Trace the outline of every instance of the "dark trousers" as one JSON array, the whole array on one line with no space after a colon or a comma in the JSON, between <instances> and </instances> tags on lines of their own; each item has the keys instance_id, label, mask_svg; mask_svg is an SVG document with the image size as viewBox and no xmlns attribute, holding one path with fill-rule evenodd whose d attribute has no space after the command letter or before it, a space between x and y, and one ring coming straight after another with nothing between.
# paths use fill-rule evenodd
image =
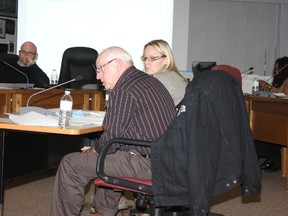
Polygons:
<instances>
[{"instance_id":1,"label":"dark trousers","mask_svg":"<svg viewBox=\"0 0 288 216\"><path fill-rule=\"evenodd\" d=\"M80 211L84 195L84 187L93 179L97 177L96 172L96 162L98 155L97 153L87 152L77 152L66 155L62 160L59 166L55 179L51 212L51 216L78 216ZM151 179L151 167L150 160L143 157L133 150L128 152L118 151L116 153L108 155L105 160L105 171L108 175L115 176L129 176L137 178L144 178ZM118 202L122 192L112 190L112 189L97 188L94 200L94 206L98 213L103 216L114 216L118 210Z\"/></svg>"}]
</instances>

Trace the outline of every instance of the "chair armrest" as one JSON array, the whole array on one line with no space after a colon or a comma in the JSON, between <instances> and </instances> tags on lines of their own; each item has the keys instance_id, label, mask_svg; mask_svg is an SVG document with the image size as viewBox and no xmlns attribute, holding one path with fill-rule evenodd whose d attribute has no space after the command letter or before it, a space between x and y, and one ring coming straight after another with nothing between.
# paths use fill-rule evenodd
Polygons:
<instances>
[{"instance_id":1,"label":"chair armrest","mask_svg":"<svg viewBox=\"0 0 288 216\"><path fill-rule=\"evenodd\" d=\"M126 188L127 190L140 191L138 192L153 194L153 192L151 184L147 184L147 180L139 181L140 180L136 178L134 182L132 178L121 176L115 177L105 174L104 169L104 165L106 156L109 149L114 143L119 143L127 145L141 146L150 147L152 142L139 140L135 140L124 138L115 138L110 140L102 147L102 148L98 155L98 158L96 164L96 172L99 178L100 178L105 182L111 185L119 186L122 188Z\"/></svg>"}]
</instances>

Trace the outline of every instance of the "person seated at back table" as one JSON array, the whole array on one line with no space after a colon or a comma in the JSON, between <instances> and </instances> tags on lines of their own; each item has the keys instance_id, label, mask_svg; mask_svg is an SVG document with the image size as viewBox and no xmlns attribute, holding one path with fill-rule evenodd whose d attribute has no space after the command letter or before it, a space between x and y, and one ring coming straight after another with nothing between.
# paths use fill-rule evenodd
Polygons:
<instances>
[{"instance_id":1,"label":"person seated at back table","mask_svg":"<svg viewBox=\"0 0 288 216\"><path fill-rule=\"evenodd\" d=\"M285 57L280 58L275 61L274 66L273 76L274 76L272 84L270 84L263 80L259 80L259 86L260 90L264 91L268 91L274 93L283 93L288 96L288 57L284 56Z\"/></svg>"},{"instance_id":2,"label":"person seated at back table","mask_svg":"<svg viewBox=\"0 0 288 216\"><path fill-rule=\"evenodd\" d=\"M29 41L22 43L18 55L19 59L14 61L12 61L6 62L9 64L20 71L27 75L29 82L34 84L34 87L48 87L49 85L49 78L36 63L36 60L38 56L37 49L36 45L33 43ZM13 75L13 77L7 77L5 82L12 83L26 83L27 81L25 75L21 74L16 70L12 68L7 65L2 63L1 66L1 71L5 69L5 73L9 75L9 73Z\"/></svg>"},{"instance_id":3,"label":"person seated at back table","mask_svg":"<svg viewBox=\"0 0 288 216\"><path fill-rule=\"evenodd\" d=\"M78 216L80 211L84 194L84 187L93 179L97 177L96 170L96 162L98 157L98 153L108 140L118 137L150 141L154 141L163 134L174 117L176 113L174 103L167 89L155 78L146 74L139 70L134 66L130 54L120 47L111 47L102 51L99 55L96 62L97 70L97 79L100 79L106 89L111 91L105 116L103 123L103 133L96 142L95 146L83 152L77 152L66 155L62 160L58 168L54 185L51 216ZM109 175L118 176L129 176L139 178L151 179L151 165L149 157L151 152L150 148L129 146L120 144L113 144L105 161L105 170ZM115 191L111 189L97 188L94 200L94 206L98 216L114 216L118 210L118 202L121 195L121 191Z\"/></svg>"},{"instance_id":4,"label":"person seated at back table","mask_svg":"<svg viewBox=\"0 0 288 216\"><path fill-rule=\"evenodd\" d=\"M153 40L147 43L144 47L143 54L141 58L144 64L145 72L150 75L156 78L165 86L172 97L174 102L175 106L177 106L184 96L186 87L189 81L181 74L176 65L173 55L172 51L169 45L166 41L160 39L158 40Z\"/></svg>"},{"instance_id":5,"label":"person seated at back table","mask_svg":"<svg viewBox=\"0 0 288 216\"><path fill-rule=\"evenodd\" d=\"M273 74L274 78L273 77L272 85L268 83L265 81L259 80L259 82L260 90L264 90L273 92L274 93L280 93L280 92L285 94L288 95L288 57L284 56L285 57L279 58L277 59L274 64ZM281 145L277 145L269 143L257 141L256 139L255 143L256 149L259 159L260 159L264 158L264 162L260 164L260 169L261 167L262 172L273 172L277 171L281 169Z\"/></svg>"}]
</instances>

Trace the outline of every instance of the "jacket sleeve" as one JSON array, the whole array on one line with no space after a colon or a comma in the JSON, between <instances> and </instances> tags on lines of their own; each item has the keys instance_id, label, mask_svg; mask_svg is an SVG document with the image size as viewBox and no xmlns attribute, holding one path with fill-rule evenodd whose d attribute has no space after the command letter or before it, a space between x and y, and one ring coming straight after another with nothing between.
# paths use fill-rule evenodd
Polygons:
<instances>
[{"instance_id":1,"label":"jacket sleeve","mask_svg":"<svg viewBox=\"0 0 288 216\"><path fill-rule=\"evenodd\" d=\"M31 73L33 74L33 78L35 86L40 87L48 87L50 82L49 78L42 70L37 64L35 64L31 66Z\"/></svg>"}]
</instances>

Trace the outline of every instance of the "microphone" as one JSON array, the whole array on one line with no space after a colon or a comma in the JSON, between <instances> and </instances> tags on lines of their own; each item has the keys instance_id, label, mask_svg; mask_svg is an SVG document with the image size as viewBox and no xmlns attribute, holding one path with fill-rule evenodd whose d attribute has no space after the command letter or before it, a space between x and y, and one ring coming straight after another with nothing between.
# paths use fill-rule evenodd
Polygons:
<instances>
[{"instance_id":1,"label":"microphone","mask_svg":"<svg viewBox=\"0 0 288 216\"><path fill-rule=\"evenodd\" d=\"M253 70L254 68L255 67L250 67L250 68L241 72L242 75L243 73L246 74L246 72L249 72L248 75L250 72L249 71Z\"/></svg>"},{"instance_id":2,"label":"microphone","mask_svg":"<svg viewBox=\"0 0 288 216\"><path fill-rule=\"evenodd\" d=\"M29 84L29 79L27 75L23 72L11 65L4 60L2 59L0 59L0 62L5 64L11 68L18 72L24 76L25 76L27 84Z\"/></svg>"},{"instance_id":3,"label":"microphone","mask_svg":"<svg viewBox=\"0 0 288 216\"><path fill-rule=\"evenodd\" d=\"M35 111L42 114L51 114L53 113L45 109L37 107L29 107L29 103L32 97L33 97L40 94L48 91L53 89L64 85L72 82L82 80L83 77L80 75L72 79L67 81L51 87L35 93L31 95L28 99L26 103L26 107L21 107L20 110L20 114L24 114L30 111Z\"/></svg>"},{"instance_id":4,"label":"microphone","mask_svg":"<svg viewBox=\"0 0 288 216\"><path fill-rule=\"evenodd\" d=\"M250 72L245 74L245 75L242 76L242 78L247 77L245 76L250 75L254 73L254 71L250 71Z\"/></svg>"},{"instance_id":5,"label":"microphone","mask_svg":"<svg viewBox=\"0 0 288 216\"><path fill-rule=\"evenodd\" d=\"M278 73L273 74L270 78L266 80L266 82L261 88L261 89L265 89L263 88L268 84L268 80L269 81L284 70L288 65L287 63L286 65L285 65L280 69Z\"/></svg>"}]
</instances>

